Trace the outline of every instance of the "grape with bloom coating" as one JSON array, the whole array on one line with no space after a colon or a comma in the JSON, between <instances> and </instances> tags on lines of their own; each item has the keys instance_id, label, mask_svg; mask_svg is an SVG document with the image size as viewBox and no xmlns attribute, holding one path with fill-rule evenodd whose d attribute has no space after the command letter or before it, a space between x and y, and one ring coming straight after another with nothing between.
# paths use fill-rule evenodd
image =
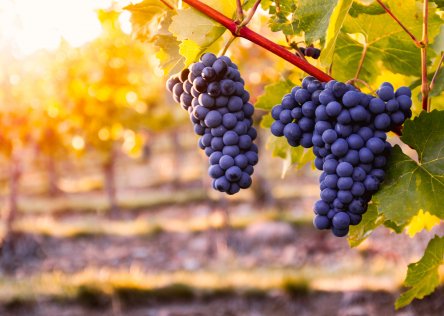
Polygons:
<instances>
[{"instance_id":1,"label":"grape with bloom coating","mask_svg":"<svg viewBox=\"0 0 444 316\"><path fill-rule=\"evenodd\" d=\"M352 86L333 80L327 83L322 83L311 77L305 77L301 86L294 87L291 93L284 96L281 103L273 108L271 113L274 121L271 126L271 132L278 137L284 136L291 146L313 147L313 151L316 157L314 162L317 169L323 171L320 178L320 200L314 204L314 225L319 229L331 229L334 235L341 237L348 235L350 225L356 225L360 222L372 195L378 190L385 176L384 168L387 163L390 145L386 140L386 132L395 126L401 124L411 116L411 90L406 87L400 87L396 92L391 84L383 83L377 92L377 97L361 93Z\"/></svg>"},{"instance_id":2,"label":"grape with bloom coating","mask_svg":"<svg viewBox=\"0 0 444 316\"><path fill-rule=\"evenodd\" d=\"M190 113L190 118L194 126L195 133L201 136L198 143L208 157L210 165L208 173L213 179L213 188L231 195L251 186L252 182L251 176L254 171L253 166L258 163L257 146L253 143L258 134L252 125L253 121L254 107L249 102L249 94L244 88L244 82L235 64L226 56L218 57L210 53L202 54L200 61L193 64L179 74L169 78L166 85L168 90L173 94L173 99ZM297 137L297 130L291 129L286 132L292 137ZM276 126L278 134L283 132Z\"/></svg>"}]
</instances>

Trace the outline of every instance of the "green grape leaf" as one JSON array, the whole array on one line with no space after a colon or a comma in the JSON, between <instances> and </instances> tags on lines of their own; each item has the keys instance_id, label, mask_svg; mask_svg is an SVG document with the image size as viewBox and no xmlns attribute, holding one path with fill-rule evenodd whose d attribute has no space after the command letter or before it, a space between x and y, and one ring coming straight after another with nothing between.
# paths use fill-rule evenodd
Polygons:
<instances>
[{"instance_id":1,"label":"green grape leaf","mask_svg":"<svg viewBox=\"0 0 444 316\"><path fill-rule=\"evenodd\" d=\"M327 30L325 43L324 48L321 53L320 59L322 66L330 66L332 62L336 45L337 38L343 25L345 19L350 9L353 2L352 0L339 0L337 5L333 11L330 20L330 24Z\"/></svg>"},{"instance_id":2,"label":"green grape leaf","mask_svg":"<svg viewBox=\"0 0 444 316\"><path fill-rule=\"evenodd\" d=\"M356 70L362 55L363 48L361 43L357 40L352 39L349 35L341 32L338 36L336 42L336 47L334 51L335 55L333 58L333 69L335 78L340 81L346 81L355 77L357 70ZM374 68L365 67L360 70L359 78L364 78L369 81L378 75L374 70ZM367 51L365 61L367 65L372 64L376 64L378 59L375 54L369 52L374 50L371 46ZM343 67L341 72L334 70L339 69L340 65ZM352 67L348 65L356 65Z\"/></svg>"},{"instance_id":3,"label":"green grape leaf","mask_svg":"<svg viewBox=\"0 0 444 316\"><path fill-rule=\"evenodd\" d=\"M350 231L348 237L348 241L351 247L355 247L361 244L364 240L368 238L375 228L383 224L384 220L383 216L378 213L377 208L375 204L369 204L367 211L363 214L362 221L358 225L350 227Z\"/></svg>"},{"instance_id":4,"label":"green grape leaf","mask_svg":"<svg viewBox=\"0 0 444 316\"><path fill-rule=\"evenodd\" d=\"M326 0L297 0L299 1L283 0L285 1L280 1L278 6L275 0L274 5L270 5L270 3L263 5L264 9L268 8L271 15L269 26L273 32L281 31L287 35L300 35L304 34L306 43L310 44L319 40L322 42L325 40L327 30L332 22L330 18L334 9L338 2L338 0L334 0L330 1Z\"/></svg>"},{"instance_id":5,"label":"green grape leaf","mask_svg":"<svg viewBox=\"0 0 444 316\"><path fill-rule=\"evenodd\" d=\"M372 3L368 5L359 3L360 2L354 1L350 9L349 13L352 17L356 17L360 14L364 14L375 15L384 14L385 10L382 8L380 4L376 3Z\"/></svg>"},{"instance_id":6,"label":"green grape leaf","mask_svg":"<svg viewBox=\"0 0 444 316\"><path fill-rule=\"evenodd\" d=\"M277 137L271 136L267 143L267 149L271 151L273 156L276 157L282 158L284 161L282 172L282 177L284 177L287 171L292 167L299 169L308 163L313 163L315 157L311 149L306 149L301 146L295 147L291 147L287 142L285 137Z\"/></svg>"},{"instance_id":7,"label":"green grape leaf","mask_svg":"<svg viewBox=\"0 0 444 316\"><path fill-rule=\"evenodd\" d=\"M244 10L248 10L248 9L252 8L256 1L257 0L245 0L242 5ZM271 0L262 0L260 4L263 10L268 10L273 3L273 1Z\"/></svg>"},{"instance_id":8,"label":"green grape leaf","mask_svg":"<svg viewBox=\"0 0 444 316\"><path fill-rule=\"evenodd\" d=\"M423 256L418 262L410 264L408 267L407 276L404 282L404 286L409 287L409 289L400 295L395 304L396 310L411 303L415 299L421 299L430 294L431 294L440 283L439 270L440 266L444 264L444 237L435 236L428 244Z\"/></svg>"},{"instance_id":9,"label":"green grape leaf","mask_svg":"<svg viewBox=\"0 0 444 316\"><path fill-rule=\"evenodd\" d=\"M275 2L268 7L269 13L271 15L270 19L269 24L270 29L274 32L282 31L285 35L293 35L298 33L297 22L294 16L294 13L296 9L296 4L291 0L286 0L282 1L279 1L279 6L277 6Z\"/></svg>"},{"instance_id":10,"label":"green grape leaf","mask_svg":"<svg viewBox=\"0 0 444 316\"><path fill-rule=\"evenodd\" d=\"M433 0L433 2L437 5L439 9L444 9L444 0Z\"/></svg>"},{"instance_id":11,"label":"green grape leaf","mask_svg":"<svg viewBox=\"0 0 444 316\"><path fill-rule=\"evenodd\" d=\"M405 225L398 225L394 222L389 220L387 220L384 222L384 226L391 229L398 234L402 233L405 227Z\"/></svg>"},{"instance_id":12,"label":"green grape leaf","mask_svg":"<svg viewBox=\"0 0 444 316\"><path fill-rule=\"evenodd\" d=\"M439 54L442 52L444 52L444 25L442 25L438 34L435 38L434 37L433 43L430 47L438 54Z\"/></svg>"},{"instance_id":13,"label":"green grape leaf","mask_svg":"<svg viewBox=\"0 0 444 316\"><path fill-rule=\"evenodd\" d=\"M373 196L378 205L378 211L387 219L399 226L405 226L421 210L426 211L440 218L444 219L444 184L444 123L444 111L435 110L429 113L423 112L413 120L407 121L404 125L402 141L415 150L418 156L418 162L403 153L400 147L396 145L393 149L386 169L387 173L386 178L380 190Z\"/></svg>"},{"instance_id":14,"label":"green grape leaf","mask_svg":"<svg viewBox=\"0 0 444 316\"><path fill-rule=\"evenodd\" d=\"M259 96L255 104L255 108L270 111L272 108L274 106L281 103L281 101L284 95L290 93L292 88L296 85L291 82L292 81L286 80L281 80L281 81L267 85L264 90L263 94Z\"/></svg>"},{"instance_id":15,"label":"green grape leaf","mask_svg":"<svg viewBox=\"0 0 444 316\"><path fill-rule=\"evenodd\" d=\"M333 60L333 76L340 81L351 79L350 74L356 73L364 48L367 48L363 64L363 69L358 77L370 83L376 78L377 74L375 70L383 66L391 72L411 76L420 76L421 63L419 51L410 38L388 14L373 15L369 14L360 14L356 17L348 15L341 30L341 41L338 40ZM422 28L422 12L415 0L406 0L400 6L397 0L391 0L386 3L393 10L395 14L417 38L421 38ZM434 38L438 34L442 21L434 8L430 8L429 24L430 38ZM432 50L429 57L433 57Z\"/></svg>"},{"instance_id":16,"label":"green grape leaf","mask_svg":"<svg viewBox=\"0 0 444 316\"><path fill-rule=\"evenodd\" d=\"M271 113L268 114L263 116L262 116L260 124L261 127L265 129L269 129L274 121L274 120L271 115Z\"/></svg>"},{"instance_id":17,"label":"green grape leaf","mask_svg":"<svg viewBox=\"0 0 444 316\"><path fill-rule=\"evenodd\" d=\"M310 44L318 40L325 41L326 32L330 25L332 13L338 1L336 0L332 1L320 0L300 0L298 3L297 8L294 14L298 22L297 27L299 31L304 31L306 44Z\"/></svg>"}]
</instances>

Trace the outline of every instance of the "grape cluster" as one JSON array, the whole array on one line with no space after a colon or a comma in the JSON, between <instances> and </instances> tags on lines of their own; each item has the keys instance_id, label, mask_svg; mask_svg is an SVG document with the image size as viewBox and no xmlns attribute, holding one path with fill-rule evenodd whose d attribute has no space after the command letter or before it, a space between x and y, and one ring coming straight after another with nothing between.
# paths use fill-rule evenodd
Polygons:
<instances>
[{"instance_id":1,"label":"grape cluster","mask_svg":"<svg viewBox=\"0 0 444 316\"><path fill-rule=\"evenodd\" d=\"M189 112L190 119L194 125L194 130L196 134L201 136L198 143L201 148L209 158L210 165L208 174L213 178L212 184L214 189L231 195L251 186L252 181L251 176L254 171L253 167L258 161L258 146L252 142L257 138L257 131L253 126L253 119L254 107L249 101L250 96L244 87L244 81L241 77L237 67L226 55L218 58L213 54L207 53L202 55L200 61L183 70L180 74L172 77L167 82L167 88L173 95L174 100Z\"/></svg>"},{"instance_id":2,"label":"grape cluster","mask_svg":"<svg viewBox=\"0 0 444 316\"><path fill-rule=\"evenodd\" d=\"M274 120L270 131L276 136L285 136L289 144L295 147L300 145L306 148L312 147L316 157L314 162L317 169L323 171L320 177L321 199L314 204L314 225L319 229L332 229L333 234L340 237L348 234L349 226L359 224L371 198L378 189L385 176L384 168L392 146L386 140L386 133L394 127L403 123L406 119L411 117L411 90L407 87L401 87L395 91L390 83L384 82L377 91L377 97L359 92L354 86L333 80L327 83L322 83L312 77L306 77L302 83L302 87L297 86L288 94L283 97L281 104L274 106L271 113Z\"/></svg>"},{"instance_id":3,"label":"grape cluster","mask_svg":"<svg viewBox=\"0 0 444 316\"><path fill-rule=\"evenodd\" d=\"M320 56L321 50L310 46L305 48L303 47L299 47L299 50L304 56L313 58L314 59L318 59Z\"/></svg>"}]
</instances>

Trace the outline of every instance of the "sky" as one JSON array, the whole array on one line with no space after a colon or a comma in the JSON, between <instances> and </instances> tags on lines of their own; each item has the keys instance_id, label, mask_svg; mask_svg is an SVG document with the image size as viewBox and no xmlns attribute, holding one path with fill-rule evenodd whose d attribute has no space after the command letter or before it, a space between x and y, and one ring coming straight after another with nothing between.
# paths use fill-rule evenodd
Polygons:
<instances>
[{"instance_id":1,"label":"sky","mask_svg":"<svg viewBox=\"0 0 444 316\"><path fill-rule=\"evenodd\" d=\"M108 8L111 4L112 0L0 0L0 47L7 45L14 47L15 53L19 55L25 55L30 54L40 49L55 49L59 44L62 37L73 46L80 46L100 35L101 29L100 24L96 16L95 10L99 8ZM129 13L122 14L122 23L125 31L130 31L129 18ZM127 4L131 1L119 1L119 6Z\"/></svg>"}]
</instances>

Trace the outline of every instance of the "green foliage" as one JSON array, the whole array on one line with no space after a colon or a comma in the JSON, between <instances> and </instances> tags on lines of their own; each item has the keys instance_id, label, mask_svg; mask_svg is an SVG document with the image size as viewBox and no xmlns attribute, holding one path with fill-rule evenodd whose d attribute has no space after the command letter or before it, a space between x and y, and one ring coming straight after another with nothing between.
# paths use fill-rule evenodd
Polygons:
<instances>
[{"instance_id":1,"label":"green foliage","mask_svg":"<svg viewBox=\"0 0 444 316\"><path fill-rule=\"evenodd\" d=\"M288 80L282 80L275 83L270 84L265 86L263 94L259 96L255 104L255 108L270 111L272 107L280 103L284 95L290 92L295 85L295 84Z\"/></svg>"},{"instance_id":2,"label":"green foliage","mask_svg":"<svg viewBox=\"0 0 444 316\"><path fill-rule=\"evenodd\" d=\"M180 49L180 43L168 29L170 24L172 23L172 18L176 12L168 11L163 17L154 41L155 46L158 50L156 56L160 62L160 65L166 74L172 73L176 73L182 70L185 66L185 57L182 56L179 51Z\"/></svg>"},{"instance_id":3,"label":"green foliage","mask_svg":"<svg viewBox=\"0 0 444 316\"><path fill-rule=\"evenodd\" d=\"M385 221L382 215L378 214L377 208L375 204L369 204L367 211L363 215L361 223L359 225L350 227L350 231L348 236L348 240L351 247L355 247L362 243L364 240L370 236L374 229L381 225Z\"/></svg>"},{"instance_id":4,"label":"green foliage","mask_svg":"<svg viewBox=\"0 0 444 316\"><path fill-rule=\"evenodd\" d=\"M190 64L195 61L205 52L216 52L220 50L223 39L222 38L225 28L194 9L189 7L182 9L165 5L161 0L145 0L140 3L127 6L125 9L131 12L132 17L131 21L135 27L134 32L139 39L154 42L157 50L156 56L160 60L161 66L166 74L177 73ZM209 0L204 2L227 16L232 16L235 10L235 1L223 1Z\"/></svg>"},{"instance_id":5,"label":"green foliage","mask_svg":"<svg viewBox=\"0 0 444 316\"><path fill-rule=\"evenodd\" d=\"M286 35L300 35L304 34L305 40L308 44L315 42L319 40L323 42L325 38L327 29L329 27L330 17L338 1L318 0L286 0L282 1L267 1L262 3L262 7L270 12L270 17L269 25L271 30L276 32L281 31Z\"/></svg>"},{"instance_id":6,"label":"green foliage","mask_svg":"<svg viewBox=\"0 0 444 316\"><path fill-rule=\"evenodd\" d=\"M273 156L282 158L284 161L282 174L285 175L289 168L293 166L297 168L301 168L306 164L312 162L314 158L312 151L299 147L295 148L289 146L285 138L271 137L268 141L267 146L271 151ZM284 95L290 92L290 91L296 85L289 80L282 80L266 86L263 94L259 96L255 105L256 108L270 111L272 107L280 103ZM269 129L273 121L274 121L270 114L262 116L261 127Z\"/></svg>"},{"instance_id":7,"label":"green foliage","mask_svg":"<svg viewBox=\"0 0 444 316\"><path fill-rule=\"evenodd\" d=\"M300 146L294 147L289 146L285 138L283 137L278 138L273 136L269 140L267 144L267 149L271 151L272 155L283 159L282 177L284 177L288 170L292 167L299 169L305 165L309 163L313 163L315 157L311 149L306 149Z\"/></svg>"},{"instance_id":8,"label":"green foliage","mask_svg":"<svg viewBox=\"0 0 444 316\"><path fill-rule=\"evenodd\" d=\"M324 41L328 27L331 22L331 15L338 1L334 0L299 0L295 14L298 24L298 29L303 31L305 36L305 40L308 45L318 40Z\"/></svg>"},{"instance_id":9,"label":"green foliage","mask_svg":"<svg viewBox=\"0 0 444 316\"><path fill-rule=\"evenodd\" d=\"M444 71L440 70L437 75L435 79L434 88L430 91L429 96L431 97L440 95L444 89ZM410 87L412 90L420 86L422 82L420 78L411 84ZM430 83L434 75L434 71L433 73L429 73L427 76Z\"/></svg>"},{"instance_id":10,"label":"green foliage","mask_svg":"<svg viewBox=\"0 0 444 316\"><path fill-rule=\"evenodd\" d=\"M383 14L386 12L385 11L379 4L375 2L370 4L362 4L356 1L354 1L350 9L349 14L353 17L358 17L358 15L363 13L371 15L378 15Z\"/></svg>"},{"instance_id":11,"label":"green foliage","mask_svg":"<svg viewBox=\"0 0 444 316\"><path fill-rule=\"evenodd\" d=\"M321 53L321 63L325 66L329 67L332 63L338 36L347 15L353 2L352 0L339 0L337 5L333 12L330 20L330 24L327 30L325 46Z\"/></svg>"},{"instance_id":12,"label":"green foliage","mask_svg":"<svg viewBox=\"0 0 444 316\"><path fill-rule=\"evenodd\" d=\"M380 190L374 197L378 204L378 211L387 219L401 226L406 225L421 209L444 220L444 212L442 208L444 201L444 128L444 111L434 111L430 113L424 112L418 117L411 121L406 122L401 139L418 153L418 162L403 153L399 146L394 146L387 168L386 179Z\"/></svg>"},{"instance_id":13,"label":"green foliage","mask_svg":"<svg viewBox=\"0 0 444 316\"><path fill-rule=\"evenodd\" d=\"M131 12L131 21L133 28L133 33L137 39L154 43L157 50L156 55L160 62L161 67L165 73L175 73L180 71L185 65L185 58L179 52L179 47L180 43L168 29L172 22L172 18L176 13L176 8L168 6L163 2L159 0L145 0L137 4L128 5L125 9Z\"/></svg>"},{"instance_id":14,"label":"green foliage","mask_svg":"<svg viewBox=\"0 0 444 316\"><path fill-rule=\"evenodd\" d=\"M408 268L407 276L404 282L404 286L409 287L409 289L400 295L395 305L397 309L405 306L411 303L414 298L421 299L425 296L431 294L440 283L439 273L439 269L444 263L444 237L435 236L429 243L422 258L417 262L409 265Z\"/></svg>"},{"instance_id":15,"label":"green foliage","mask_svg":"<svg viewBox=\"0 0 444 316\"><path fill-rule=\"evenodd\" d=\"M337 42L333 62L333 74L336 79L344 81L354 77L365 46L367 49L364 60L364 66L359 77L368 82L373 82L378 74L376 70L382 65L391 72L411 76L419 76L421 67L419 50L413 43L410 37L386 14L373 15L368 13L368 9L364 9L360 12L359 7L355 7L353 13L355 17L350 15L346 18ZM393 10L395 14L416 37L421 38L422 26L422 18L421 9L414 0L403 1L401 6L397 0L392 0L387 3ZM434 8L430 8L429 27L429 35L432 39L437 35L442 21Z\"/></svg>"},{"instance_id":16,"label":"green foliage","mask_svg":"<svg viewBox=\"0 0 444 316\"><path fill-rule=\"evenodd\" d=\"M124 8L131 12L131 21L133 29L133 32L136 36L136 38L142 41L152 40L157 34L156 29L158 25L162 21L167 9L171 9L165 4L159 0L145 0L137 4L131 4Z\"/></svg>"},{"instance_id":17,"label":"green foliage","mask_svg":"<svg viewBox=\"0 0 444 316\"><path fill-rule=\"evenodd\" d=\"M433 2L439 7L437 8L443 9L444 7L444 0L433 0Z\"/></svg>"}]
</instances>

